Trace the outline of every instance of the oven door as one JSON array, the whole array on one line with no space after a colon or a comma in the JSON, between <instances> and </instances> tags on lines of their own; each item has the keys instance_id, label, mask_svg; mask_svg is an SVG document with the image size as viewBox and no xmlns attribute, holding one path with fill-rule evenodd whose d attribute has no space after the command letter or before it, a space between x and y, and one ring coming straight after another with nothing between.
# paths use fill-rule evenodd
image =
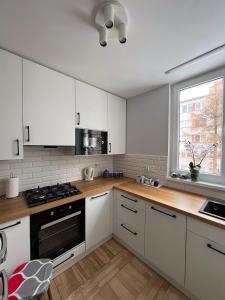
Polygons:
<instances>
[{"instance_id":1,"label":"oven door","mask_svg":"<svg viewBox=\"0 0 225 300\"><path fill-rule=\"evenodd\" d=\"M38 236L39 242L39 257L42 258L46 257L52 259L54 259L72 248L83 242L85 237L84 228L85 228L84 219L84 208L71 214L45 224L41 226Z\"/></svg>"}]
</instances>

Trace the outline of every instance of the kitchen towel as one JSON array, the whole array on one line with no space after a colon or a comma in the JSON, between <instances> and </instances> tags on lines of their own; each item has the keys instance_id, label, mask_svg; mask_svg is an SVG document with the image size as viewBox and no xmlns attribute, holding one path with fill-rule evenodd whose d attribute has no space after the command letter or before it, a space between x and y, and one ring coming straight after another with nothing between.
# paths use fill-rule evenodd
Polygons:
<instances>
[{"instance_id":1,"label":"kitchen towel","mask_svg":"<svg viewBox=\"0 0 225 300\"><path fill-rule=\"evenodd\" d=\"M17 177L13 177L15 176L11 175L10 178L7 179L6 184L6 198L10 198L17 197L19 194L19 178Z\"/></svg>"}]
</instances>

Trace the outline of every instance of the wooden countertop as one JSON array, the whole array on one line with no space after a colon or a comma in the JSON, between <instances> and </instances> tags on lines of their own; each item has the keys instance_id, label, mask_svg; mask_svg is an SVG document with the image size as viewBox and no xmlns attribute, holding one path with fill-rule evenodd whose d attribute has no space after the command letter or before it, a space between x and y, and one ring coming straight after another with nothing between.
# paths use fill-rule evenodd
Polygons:
<instances>
[{"instance_id":1,"label":"wooden countertop","mask_svg":"<svg viewBox=\"0 0 225 300\"><path fill-rule=\"evenodd\" d=\"M199 213L199 210L203 204L207 199L206 197L186 192L164 187L157 188L149 187L139 184L133 181L134 182L128 182L120 186L117 186L116 189L126 192L150 202L161 205L167 208L170 208L176 211L200 220L215 226L225 229L225 221Z\"/></svg>"},{"instance_id":2,"label":"wooden countertop","mask_svg":"<svg viewBox=\"0 0 225 300\"><path fill-rule=\"evenodd\" d=\"M23 196L21 195L15 198L7 199L3 196L0 197L0 223L2 223L26 216L62 205L68 203L100 193L104 192L120 185L134 180L126 177L120 178L109 178L107 179L99 177L91 182L80 181L72 182L74 184L82 191L82 194L77 195L55 201L41 205L35 207L29 208Z\"/></svg>"},{"instance_id":3,"label":"wooden countertop","mask_svg":"<svg viewBox=\"0 0 225 300\"><path fill-rule=\"evenodd\" d=\"M124 177L122 178L111 178L105 179L100 177L91 182L79 181L73 182L82 192L82 194L70 197L34 207L29 209L22 195L18 197L10 199L6 199L4 196L0 197L0 223L2 223L26 216L62 205L68 203L100 193L104 192L113 188L122 191L130 193L147 201L151 201L152 202L174 210L218 227L225 229L225 221L202 214L198 212L206 199L206 197L194 194L163 187L157 188L147 187L137 183L133 179Z\"/></svg>"}]
</instances>

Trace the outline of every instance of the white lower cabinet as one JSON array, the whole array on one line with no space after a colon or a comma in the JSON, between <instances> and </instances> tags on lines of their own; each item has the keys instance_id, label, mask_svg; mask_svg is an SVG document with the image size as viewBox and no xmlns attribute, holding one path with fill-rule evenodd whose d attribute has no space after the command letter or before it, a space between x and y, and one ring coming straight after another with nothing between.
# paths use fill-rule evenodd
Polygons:
<instances>
[{"instance_id":1,"label":"white lower cabinet","mask_svg":"<svg viewBox=\"0 0 225 300\"><path fill-rule=\"evenodd\" d=\"M193 295L202 300L210 300L214 299L216 300L225 299L225 249L225 235L224 230L210 226L210 225L193 220L190 220L188 228L195 231L195 232L188 230L187 235L186 271L186 277L185 286Z\"/></svg>"},{"instance_id":2,"label":"white lower cabinet","mask_svg":"<svg viewBox=\"0 0 225 300\"><path fill-rule=\"evenodd\" d=\"M165 208L158 205L148 203L146 209L146 217L145 240L145 257L154 265L159 269L181 285L184 286L185 266L185 258L186 236L186 216Z\"/></svg>"},{"instance_id":3,"label":"white lower cabinet","mask_svg":"<svg viewBox=\"0 0 225 300\"><path fill-rule=\"evenodd\" d=\"M0 231L4 231L6 235L7 239L7 254L6 261L1 265L1 269L6 269L8 276L21 264L30 260L30 217L25 217L20 219L19 219L5 223L0 224Z\"/></svg>"},{"instance_id":4,"label":"white lower cabinet","mask_svg":"<svg viewBox=\"0 0 225 300\"><path fill-rule=\"evenodd\" d=\"M86 248L87 250L93 247L105 239L112 234L113 208L113 195L111 191L107 191L91 197L86 198L85 206L86 214L85 216L86 220Z\"/></svg>"},{"instance_id":5,"label":"white lower cabinet","mask_svg":"<svg viewBox=\"0 0 225 300\"><path fill-rule=\"evenodd\" d=\"M144 201L126 193L117 192L117 199L116 203L117 207L116 211L117 221L116 235L120 240L126 244L136 252L144 257L144 241L145 219L145 203Z\"/></svg>"}]
</instances>

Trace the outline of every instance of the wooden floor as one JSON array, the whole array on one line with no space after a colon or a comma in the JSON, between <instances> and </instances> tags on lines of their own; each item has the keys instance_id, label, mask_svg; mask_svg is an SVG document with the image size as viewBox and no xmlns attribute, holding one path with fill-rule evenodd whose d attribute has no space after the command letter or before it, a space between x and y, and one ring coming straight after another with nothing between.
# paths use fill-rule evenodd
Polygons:
<instances>
[{"instance_id":1,"label":"wooden floor","mask_svg":"<svg viewBox=\"0 0 225 300\"><path fill-rule=\"evenodd\" d=\"M41 300L71 300L75 299L84 300L116 300L120 299L125 300L142 300L146 299L163 300L185 300L189 299L186 297L164 279L148 267L122 246L114 240L110 240L70 268L52 280L48 295L44 296Z\"/></svg>"}]
</instances>

